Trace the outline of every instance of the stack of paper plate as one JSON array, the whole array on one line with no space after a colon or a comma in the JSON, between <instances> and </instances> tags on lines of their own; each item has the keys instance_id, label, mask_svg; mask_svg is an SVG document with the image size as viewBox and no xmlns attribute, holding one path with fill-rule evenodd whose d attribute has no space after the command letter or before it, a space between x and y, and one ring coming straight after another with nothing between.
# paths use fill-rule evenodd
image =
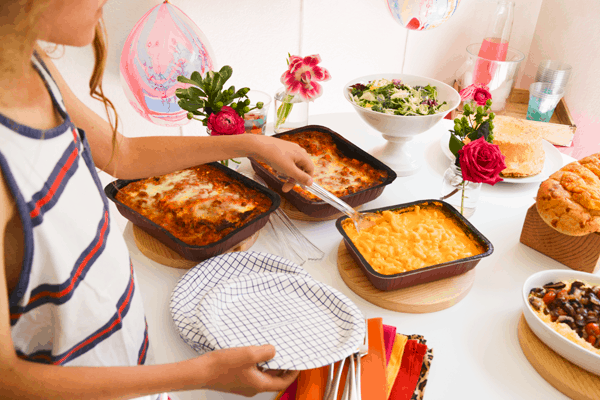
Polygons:
<instances>
[{"instance_id":1,"label":"stack of paper plate","mask_svg":"<svg viewBox=\"0 0 600 400\"><path fill-rule=\"evenodd\" d=\"M170 306L173 318L182 338L199 353L221 349L254 345L273 344L278 352L273 359L261 364L262 368L302 370L321 367L344 358L354 352L363 339L365 331L364 317L354 303L338 291L311 278L309 274L299 266L280 257L265 253L249 252L238 252L225 254L206 260L190 270L180 279L172 294Z\"/></svg>"}]
</instances>

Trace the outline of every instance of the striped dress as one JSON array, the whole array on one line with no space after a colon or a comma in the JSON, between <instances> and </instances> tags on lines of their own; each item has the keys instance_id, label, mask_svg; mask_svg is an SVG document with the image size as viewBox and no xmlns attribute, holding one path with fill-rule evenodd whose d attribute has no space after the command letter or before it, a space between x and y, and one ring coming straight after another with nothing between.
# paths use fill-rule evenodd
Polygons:
<instances>
[{"instance_id":1,"label":"striped dress","mask_svg":"<svg viewBox=\"0 0 600 400\"><path fill-rule=\"evenodd\" d=\"M25 249L21 273L17 286L9 295L11 334L18 357L29 361L64 366L129 366L145 364L149 343L141 295L135 284L135 276L126 245L119 228L110 216L108 202L95 169L84 132L76 128L67 113L58 89L42 61L34 57L32 63L45 82L56 108L64 120L60 126L44 131L24 126L0 115L0 167L17 206L24 233ZM167 395L153 395L146 399L162 399Z\"/></svg>"}]
</instances>

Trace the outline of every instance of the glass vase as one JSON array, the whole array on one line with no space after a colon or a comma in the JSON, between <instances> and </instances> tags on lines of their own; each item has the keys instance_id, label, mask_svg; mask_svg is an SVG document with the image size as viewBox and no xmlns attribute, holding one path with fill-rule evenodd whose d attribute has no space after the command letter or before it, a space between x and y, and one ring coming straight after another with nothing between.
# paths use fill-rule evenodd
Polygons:
<instances>
[{"instance_id":1,"label":"glass vase","mask_svg":"<svg viewBox=\"0 0 600 400\"><path fill-rule=\"evenodd\" d=\"M464 217L469 218L474 214L479 198L482 183L476 183L464 180L462 174L461 168L457 166L453 161L450 167L444 172L440 199L448 203L458 210Z\"/></svg>"},{"instance_id":2,"label":"glass vase","mask_svg":"<svg viewBox=\"0 0 600 400\"><path fill-rule=\"evenodd\" d=\"M274 96L275 115L274 128L274 132L279 133L308 125L308 113L309 103L297 95L293 96L287 94L284 88L280 88Z\"/></svg>"}]
</instances>

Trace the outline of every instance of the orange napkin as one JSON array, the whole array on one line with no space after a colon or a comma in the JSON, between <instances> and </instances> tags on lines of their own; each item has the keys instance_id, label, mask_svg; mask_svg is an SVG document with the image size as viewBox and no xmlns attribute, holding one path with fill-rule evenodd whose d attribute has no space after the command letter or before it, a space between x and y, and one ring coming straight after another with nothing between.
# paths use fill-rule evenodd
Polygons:
<instances>
[{"instance_id":1,"label":"orange napkin","mask_svg":"<svg viewBox=\"0 0 600 400\"><path fill-rule=\"evenodd\" d=\"M389 398L393 387L398 375L403 357L405 346L408 340L406 336L400 334L396 334L391 353L390 358L388 362L386 371L387 389L387 398Z\"/></svg>"}]
</instances>

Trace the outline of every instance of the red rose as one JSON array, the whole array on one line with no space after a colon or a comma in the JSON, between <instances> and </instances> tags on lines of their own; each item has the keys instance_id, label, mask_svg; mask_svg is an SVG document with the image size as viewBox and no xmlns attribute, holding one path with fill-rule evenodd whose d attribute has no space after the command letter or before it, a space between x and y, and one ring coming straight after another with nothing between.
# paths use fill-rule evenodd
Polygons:
<instances>
[{"instance_id":1,"label":"red rose","mask_svg":"<svg viewBox=\"0 0 600 400\"><path fill-rule=\"evenodd\" d=\"M207 125L211 135L236 135L245 133L244 124L244 119L239 116L233 108L224 105L219 113L210 115L207 121Z\"/></svg>"},{"instance_id":2,"label":"red rose","mask_svg":"<svg viewBox=\"0 0 600 400\"><path fill-rule=\"evenodd\" d=\"M487 100L492 98L491 93L490 95L489 91L484 88L476 88L473 94L473 99L479 106L483 106L486 104Z\"/></svg>"},{"instance_id":3,"label":"red rose","mask_svg":"<svg viewBox=\"0 0 600 400\"><path fill-rule=\"evenodd\" d=\"M504 160L505 158L500 151L498 146L487 142L483 136L479 139L472 141L459 150L459 160L463 178L465 180L477 183L485 183L493 185L503 180L499 176L500 172L506 168Z\"/></svg>"}]
</instances>

